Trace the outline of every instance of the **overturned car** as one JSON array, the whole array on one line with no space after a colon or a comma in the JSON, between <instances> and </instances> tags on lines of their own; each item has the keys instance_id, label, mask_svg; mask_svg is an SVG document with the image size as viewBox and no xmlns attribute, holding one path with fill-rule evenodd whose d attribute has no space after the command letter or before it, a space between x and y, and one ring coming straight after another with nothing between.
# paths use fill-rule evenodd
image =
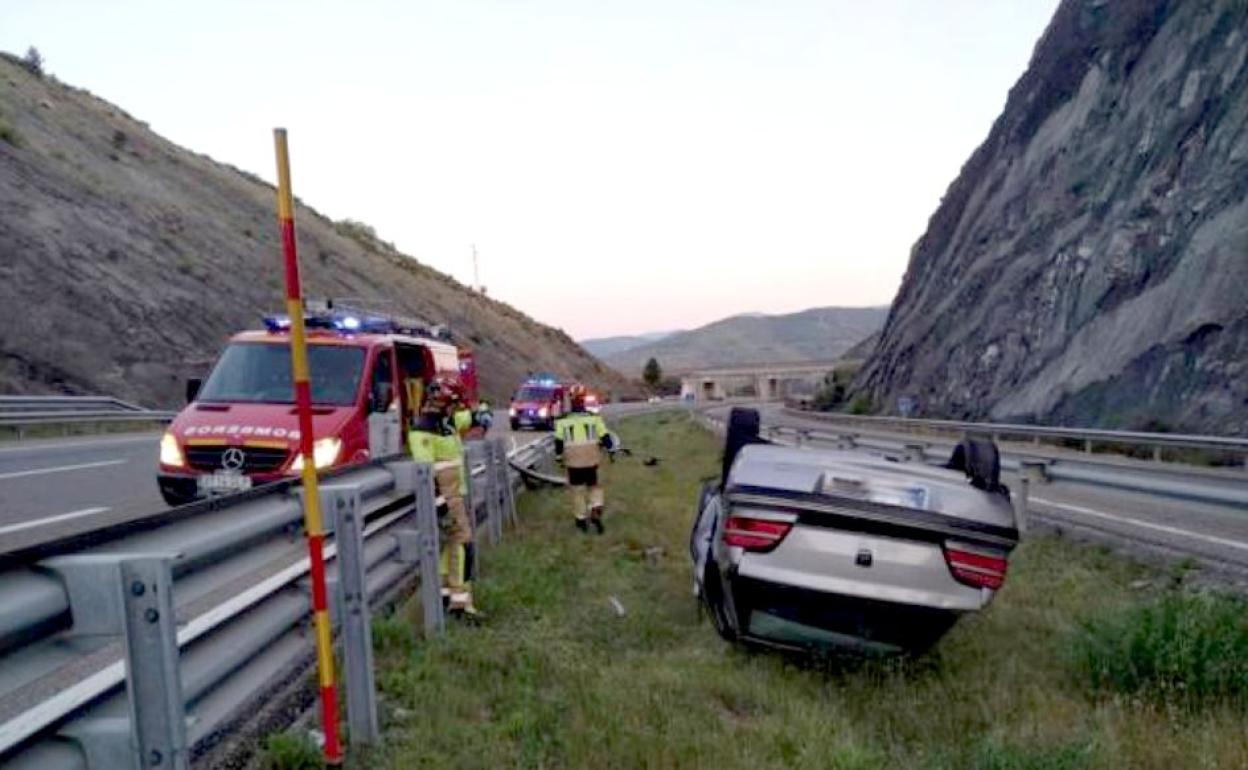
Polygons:
<instances>
[{"instance_id":1,"label":"overturned car","mask_svg":"<svg viewBox=\"0 0 1248 770\"><path fill-rule=\"evenodd\" d=\"M964 614L985 608L1005 581L1009 554L1019 539L1008 490L999 483L999 455L991 440L964 439L945 468L853 451L780 446L760 440L758 412L737 408L730 419L721 478L704 485L691 537L695 590L721 636L729 640L799 650L834 647L884 653L921 652L935 643Z\"/></svg>"}]
</instances>

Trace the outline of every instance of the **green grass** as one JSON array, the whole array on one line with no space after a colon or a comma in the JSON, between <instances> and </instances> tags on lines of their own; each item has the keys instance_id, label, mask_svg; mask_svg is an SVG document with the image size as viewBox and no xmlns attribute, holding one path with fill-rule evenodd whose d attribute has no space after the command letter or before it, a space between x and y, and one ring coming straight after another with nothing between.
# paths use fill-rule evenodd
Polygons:
<instances>
[{"instance_id":1,"label":"green grass","mask_svg":"<svg viewBox=\"0 0 1248 770\"><path fill-rule=\"evenodd\" d=\"M1242 601L1218 596L1175 593L1163 596L1152 603L1128 606L1106 617L1088 621L1075 646L1077 665L1092 691L1143 696L1162 706L1196 709L1223 702L1248 712L1248 607Z\"/></svg>"},{"instance_id":2,"label":"green grass","mask_svg":"<svg viewBox=\"0 0 1248 770\"><path fill-rule=\"evenodd\" d=\"M265 742L259 765L262 770L321 770L325 767L321 752L308 737L289 732L270 735Z\"/></svg>"},{"instance_id":3,"label":"green grass","mask_svg":"<svg viewBox=\"0 0 1248 770\"><path fill-rule=\"evenodd\" d=\"M598 539L574 531L563 492L551 490L521 496L521 529L484 553L477 600L489 617L483 628L452 627L442 640L415 641L420 609L409 605L375 624L378 680L383 694L386 737L382 747L350 757L354 767L727 768L976 768L991 770L1114 768L1248 767L1243 712L1219 702L1197 711L1166 708L1146 698L1089 692L1072 654L1091 620L1156 600L1149 592L1167 592L1165 577L1099 550L1036 535L1017 551L1006 587L988 611L965 619L928 655L918 660L833 664L746 651L723 643L695 610L685 542L700 479L717 471L717 443L681 416L668 414L624 420L618 427L636 456L608 467L608 535ZM1147 576L1158 589L1134 590L1131 583ZM650 454L662 459L654 469L640 463ZM609 599L615 596L627 613L619 618Z\"/></svg>"}]
</instances>

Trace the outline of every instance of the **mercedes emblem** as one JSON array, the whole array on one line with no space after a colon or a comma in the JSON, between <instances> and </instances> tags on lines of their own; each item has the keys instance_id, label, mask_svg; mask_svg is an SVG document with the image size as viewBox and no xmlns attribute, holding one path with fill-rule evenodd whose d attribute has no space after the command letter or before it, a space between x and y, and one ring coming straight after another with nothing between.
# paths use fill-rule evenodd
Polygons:
<instances>
[{"instance_id":1,"label":"mercedes emblem","mask_svg":"<svg viewBox=\"0 0 1248 770\"><path fill-rule=\"evenodd\" d=\"M244 467L245 461L245 454L242 449L235 447L229 447L222 455L221 463L223 468L227 470L236 471L240 470Z\"/></svg>"}]
</instances>

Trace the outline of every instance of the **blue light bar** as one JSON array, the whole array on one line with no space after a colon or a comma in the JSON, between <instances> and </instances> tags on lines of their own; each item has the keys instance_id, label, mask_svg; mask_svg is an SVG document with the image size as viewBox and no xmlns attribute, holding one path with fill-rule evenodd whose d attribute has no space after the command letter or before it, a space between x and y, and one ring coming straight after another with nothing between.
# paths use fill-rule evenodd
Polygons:
<instances>
[{"instance_id":1,"label":"blue light bar","mask_svg":"<svg viewBox=\"0 0 1248 770\"><path fill-rule=\"evenodd\" d=\"M267 330L271 333L275 333L285 331L289 331L291 322L288 316L282 315L270 315L263 318Z\"/></svg>"}]
</instances>

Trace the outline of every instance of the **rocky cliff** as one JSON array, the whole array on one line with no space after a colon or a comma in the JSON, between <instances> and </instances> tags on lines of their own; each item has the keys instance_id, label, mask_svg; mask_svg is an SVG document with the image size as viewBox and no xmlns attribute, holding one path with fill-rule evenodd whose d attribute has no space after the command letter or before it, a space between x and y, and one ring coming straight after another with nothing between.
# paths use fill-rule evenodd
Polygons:
<instances>
[{"instance_id":1,"label":"rocky cliff","mask_svg":"<svg viewBox=\"0 0 1248 770\"><path fill-rule=\"evenodd\" d=\"M25 69L15 58L0 58L0 393L99 393L119 396L153 406L173 406L181 401L183 377L202 374L230 333L259 326L261 315L284 307L274 188L258 179L168 142L113 105ZM529 370L553 371L617 392L627 387L623 379L588 355L563 332L543 325L504 304L487 299L383 243L365 226L332 222L302 204L295 214L306 296L347 298L375 307L387 307L451 324L457 343L476 350L484 391L502 399ZM295 132L295 184L299 175Z\"/></svg>"},{"instance_id":2,"label":"rocky cliff","mask_svg":"<svg viewBox=\"0 0 1248 770\"><path fill-rule=\"evenodd\" d=\"M916 245L877 349L855 384L881 407L892 411L899 396L913 396L923 414L966 418L1029 419L1056 423L1111 426L1165 425L1177 429L1244 434L1248 429L1248 5L1240 0L1063 0L986 141L968 160Z\"/></svg>"}]
</instances>

